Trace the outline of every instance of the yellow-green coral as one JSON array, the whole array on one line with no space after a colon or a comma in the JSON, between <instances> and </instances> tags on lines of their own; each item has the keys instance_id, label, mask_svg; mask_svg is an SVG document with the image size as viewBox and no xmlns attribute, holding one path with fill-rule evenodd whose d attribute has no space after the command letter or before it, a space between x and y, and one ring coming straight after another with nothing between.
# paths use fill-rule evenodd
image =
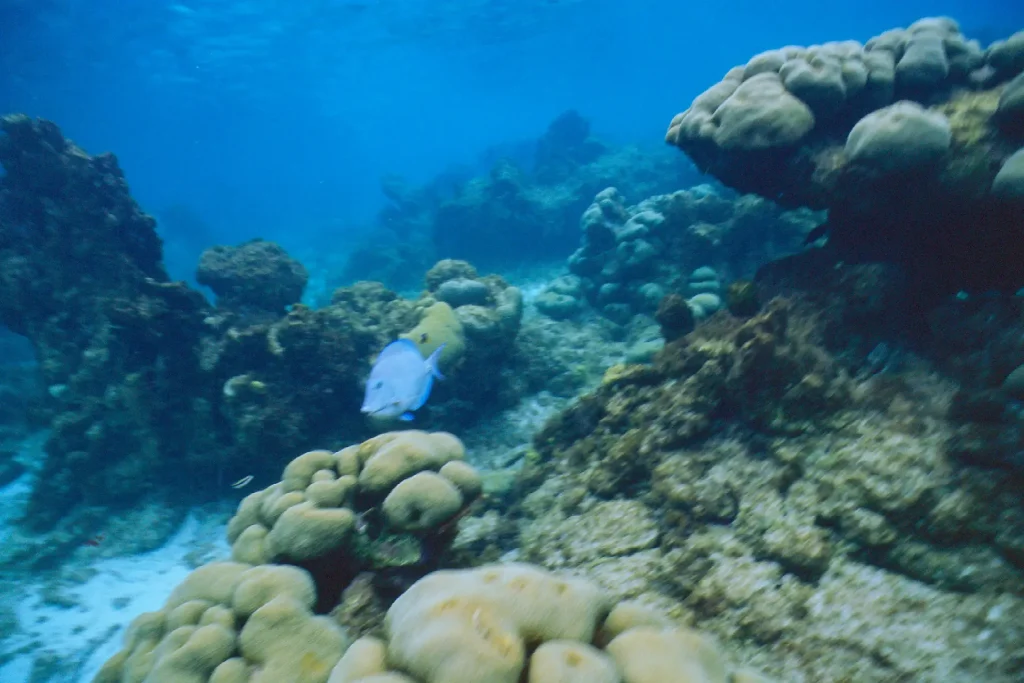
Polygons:
<instances>
[{"instance_id":1,"label":"yellow-green coral","mask_svg":"<svg viewBox=\"0 0 1024 683\"><path fill-rule=\"evenodd\" d=\"M952 134L954 146L965 147L993 140L998 134L991 121L998 105L1001 88L979 91L962 91L935 108L948 118Z\"/></svg>"},{"instance_id":2,"label":"yellow-green coral","mask_svg":"<svg viewBox=\"0 0 1024 683\"><path fill-rule=\"evenodd\" d=\"M481 493L480 478L473 467L461 461L466 453L460 440L449 433L411 430L381 434L361 444L337 451L313 450L299 456L286 465L280 482L244 498L228 526L228 539L232 544L232 556L235 561L253 563L276 561L303 562L341 551L365 558L375 556L364 551L370 540L353 537L360 533L357 516L384 500L384 511L395 530L425 532L448 521ZM404 483L420 475L416 482L430 480L432 486L425 487ZM414 557L419 553L402 552L402 558Z\"/></svg>"},{"instance_id":3,"label":"yellow-green coral","mask_svg":"<svg viewBox=\"0 0 1024 683\"><path fill-rule=\"evenodd\" d=\"M327 617L314 616L311 610L316 600L312 579L305 571L289 566L250 566L238 563L214 563L195 570L173 591L161 611L140 614L128 629L123 649L105 663L95 678L95 683L123 683L127 681L157 683L324 683L348 643L343 631Z\"/></svg>"},{"instance_id":4,"label":"yellow-green coral","mask_svg":"<svg viewBox=\"0 0 1024 683\"><path fill-rule=\"evenodd\" d=\"M386 674L407 675L420 683L623 683L670 683L688 681L723 683L734 673L709 639L695 631L674 625L668 618L648 608L627 604L608 613L611 601L597 585L587 580L558 575L527 564L501 564L460 571L439 571L422 578L396 600L386 614L387 641L368 638L357 642L335 667L329 683L356 683Z\"/></svg>"},{"instance_id":5,"label":"yellow-green coral","mask_svg":"<svg viewBox=\"0 0 1024 683\"><path fill-rule=\"evenodd\" d=\"M439 302L427 307L419 324L401 337L413 341L418 347L425 359L444 343L445 347L441 354L440 364L442 371L449 371L459 363L465 351L465 335L461 324L454 311L447 303Z\"/></svg>"}]
</instances>

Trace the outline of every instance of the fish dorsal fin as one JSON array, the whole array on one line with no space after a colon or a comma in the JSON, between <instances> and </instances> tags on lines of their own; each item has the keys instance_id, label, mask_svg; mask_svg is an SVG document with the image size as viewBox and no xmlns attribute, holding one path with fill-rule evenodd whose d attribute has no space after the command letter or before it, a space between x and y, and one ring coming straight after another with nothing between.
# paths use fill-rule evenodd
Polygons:
<instances>
[{"instance_id":1,"label":"fish dorsal fin","mask_svg":"<svg viewBox=\"0 0 1024 683\"><path fill-rule=\"evenodd\" d=\"M401 338L387 345L379 354L378 360L387 358L387 357L400 354L406 354L410 351L414 351L418 356L423 357L418 347L412 340Z\"/></svg>"}]
</instances>

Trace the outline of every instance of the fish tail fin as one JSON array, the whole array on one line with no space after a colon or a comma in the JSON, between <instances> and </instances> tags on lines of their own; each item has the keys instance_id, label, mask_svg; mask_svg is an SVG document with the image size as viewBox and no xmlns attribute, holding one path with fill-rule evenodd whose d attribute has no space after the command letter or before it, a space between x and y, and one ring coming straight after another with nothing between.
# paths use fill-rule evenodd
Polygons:
<instances>
[{"instance_id":1,"label":"fish tail fin","mask_svg":"<svg viewBox=\"0 0 1024 683\"><path fill-rule=\"evenodd\" d=\"M426 361L432 375L439 380L444 380L445 378L439 369L439 363L441 354L447 343L443 343L429 355Z\"/></svg>"}]
</instances>

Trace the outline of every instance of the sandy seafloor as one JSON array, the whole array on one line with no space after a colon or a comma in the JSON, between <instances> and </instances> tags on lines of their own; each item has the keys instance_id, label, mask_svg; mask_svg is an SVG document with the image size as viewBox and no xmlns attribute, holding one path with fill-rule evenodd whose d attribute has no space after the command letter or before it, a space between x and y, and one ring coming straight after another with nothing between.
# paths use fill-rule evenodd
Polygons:
<instances>
[{"instance_id":1,"label":"sandy seafloor","mask_svg":"<svg viewBox=\"0 0 1024 683\"><path fill-rule=\"evenodd\" d=\"M34 674L43 680L74 683L91 681L106 659L119 651L127 625L140 613L160 609L171 591L196 565L196 548L203 548L204 559L227 558L231 554L225 536L226 517L221 507L214 511L198 509L190 513L177 531L163 546L153 551L131 556L77 560L61 569L61 575L75 574L82 582L58 582L56 589L54 573L41 574L39 579L4 583L3 607L11 607L19 627L12 633L0 632L0 683L30 683ZM0 490L0 553L11 522L21 516L31 488L33 474L26 474ZM22 456L39 457L43 438L37 436L25 441ZM0 629L8 630L11 625L2 622Z\"/></svg>"}]
</instances>

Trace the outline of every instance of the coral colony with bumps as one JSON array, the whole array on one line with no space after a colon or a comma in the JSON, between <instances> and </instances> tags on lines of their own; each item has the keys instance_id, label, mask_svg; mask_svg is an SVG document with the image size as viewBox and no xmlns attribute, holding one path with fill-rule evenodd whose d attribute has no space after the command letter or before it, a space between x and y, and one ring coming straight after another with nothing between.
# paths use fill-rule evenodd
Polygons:
<instances>
[{"instance_id":1,"label":"coral colony with bumps","mask_svg":"<svg viewBox=\"0 0 1024 683\"><path fill-rule=\"evenodd\" d=\"M1024 672L1024 297L1008 295L1024 285L1024 31L982 48L948 18L928 18L860 42L780 47L734 68L672 120L666 138L722 184L681 187L672 163L635 161L641 172L609 172L640 157L596 142L579 114L565 114L541 137L530 173L502 164L447 196L389 186L391 228L434 250L391 254L401 270L415 269L418 294L405 296L365 279L336 289L322 307L300 304L313 273L275 242L256 240L206 249L195 277L215 298L167 277L154 221L134 202L114 156L86 154L50 122L13 114L0 121L0 318L11 365L0 387L0 512L21 518L0 530L0 678L27 660L33 682L160 683L691 683L954 681L1020 682ZM500 248L517 264L535 239L562 259L540 279L482 273L465 256L498 270ZM508 234L525 213L536 232ZM395 420L415 410L415 430Z\"/></svg>"}]
</instances>

